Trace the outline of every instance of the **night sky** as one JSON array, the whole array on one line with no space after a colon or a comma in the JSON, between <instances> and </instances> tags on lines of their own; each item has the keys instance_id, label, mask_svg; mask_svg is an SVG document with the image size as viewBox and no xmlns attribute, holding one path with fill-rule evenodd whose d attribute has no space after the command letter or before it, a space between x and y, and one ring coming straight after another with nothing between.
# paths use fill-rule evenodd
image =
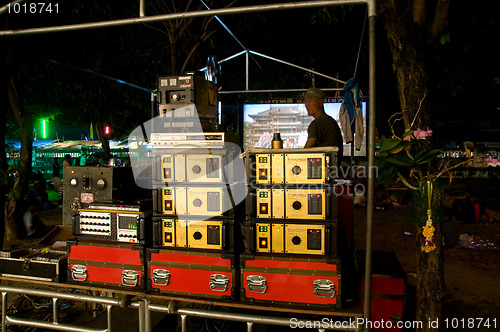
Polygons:
<instances>
[{"instance_id":1,"label":"night sky","mask_svg":"<svg viewBox=\"0 0 500 332\"><path fill-rule=\"evenodd\" d=\"M1 37L0 42L11 50L15 60L9 68L21 73L19 83L28 87L25 93L29 102L45 105L49 114L52 107L58 108L61 114L55 117L55 123L67 126L85 126L89 116L84 116L89 108L103 108L107 113L119 109L133 112L135 121L146 121L150 113L149 95L142 91L128 87L94 74L97 73L129 82L148 89L155 89L157 75L171 74L168 37L159 31L161 23L154 23L149 26L138 25L13 37ZM495 78L500 77L499 54L499 18L486 0L471 4L453 2L446 31L450 41L436 48L434 59L429 59L432 116L436 137L442 144L464 140L481 141L496 141L498 136L500 85L495 84ZM366 11L364 5L343 8L337 7L225 16L219 16L246 48L339 78L345 81L353 77ZM139 16L138 1L128 0L117 3L78 1L58 1L58 13L28 14L20 13L0 16L0 22L5 30L86 22ZM391 66L391 57L380 18L377 33L377 125L382 133L386 128L386 119L400 109ZM250 89L306 88L311 86L311 77L299 70L258 57L250 62ZM200 47L189 66L189 71L204 67L208 56L213 55L223 59L244 50L215 19L208 25L214 32ZM244 89L245 76L244 56L222 64L220 87L225 91ZM356 75L363 93L368 95L368 32L366 26ZM317 87L336 87L335 82L316 77ZM262 3L273 3L281 1L237 1L234 6ZM251 94L238 98L252 101L269 96ZM221 8L227 1L216 1ZM152 14L152 10L148 5L146 15ZM132 128L140 123L129 123ZM274 98L284 97L273 93Z\"/></svg>"}]
</instances>

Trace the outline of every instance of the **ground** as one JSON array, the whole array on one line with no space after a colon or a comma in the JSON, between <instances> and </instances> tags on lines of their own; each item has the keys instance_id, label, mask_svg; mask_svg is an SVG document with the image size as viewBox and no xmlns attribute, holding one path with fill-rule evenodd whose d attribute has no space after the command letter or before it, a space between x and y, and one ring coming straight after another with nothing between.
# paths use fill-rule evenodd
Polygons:
<instances>
[{"instance_id":1,"label":"ground","mask_svg":"<svg viewBox=\"0 0 500 332\"><path fill-rule=\"evenodd\" d=\"M483 318L497 319L497 324L500 324L500 305L498 301L500 294L500 286L497 279L500 268L500 256L498 250L487 250L456 248L444 249L445 281L445 288L443 312L442 319ZM406 273L408 282L407 299L407 305L410 310L413 305L416 282L416 249L411 237L404 236L404 232L412 232L413 228L409 222L409 210L390 210L388 211L376 211L374 216L373 233L373 250L386 251L395 251ZM476 237L495 243L500 249L500 223L483 223L479 224L461 224L461 231L472 234ZM366 211L356 211L355 215L356 231L355 236L356 246L360 249L364 249L366 230Z\"/></svg>"},{"instance_id":2,"label":"ground","mask_svg":"<svg viewBox=\"0 0 500 332\"><path fill-rule=\"evenodd\" d=\"M484 220L477 224L460 223L461 233L467 233L476 239L476 243L469 246L473 248L456 248L444 249L445 279L445 287L443 313L443 319L448 318L450 323L452 319L460 326L470 318L481 319L497 319L496 324L500 326L500 286L497 279L500 271L500 224L498 214L494 214L496 221ZM373 229L373 250L395 252L406 273L408 283L406 304L409 311L408 319L411 319L413 306L416 281L416 249L411 234L414 230L411 224L408 209L399 208L390 210L374 212ZM498 210L500 206L499 196L496 192L498 185L498 180L474 180L474 185L481 188L487 205L491 209ZM366 229L366 210L356 210L354 215L355 231L355 244L358 249L365 249ZM37 213L46 225L56 225L61 223L62 217L62 209L58 208L53 210ZM447 191L462 190L466 184L460 182L453 187L449 187ZM479 249L481 243L493 243L496 248ZM472 329L478 331L490 331L494 329Z\"/></svg>"}]
</instances>

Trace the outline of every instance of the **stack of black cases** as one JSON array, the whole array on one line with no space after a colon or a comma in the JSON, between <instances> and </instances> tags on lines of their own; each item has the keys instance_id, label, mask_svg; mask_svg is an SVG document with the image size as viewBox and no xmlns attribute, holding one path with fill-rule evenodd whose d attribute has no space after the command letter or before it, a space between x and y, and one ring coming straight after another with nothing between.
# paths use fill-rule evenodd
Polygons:
<instances>
[{"instance_id":1,"label":"stack of black cases","mask_svg":"<svg viewBox=\"0 0 500 332\"><path fill-rule=\"evenodd\" d=\"M153 248L147 248L147 269L150 276L148 289L156 292L196 297L224 299L235 300L239 289L237 271L235 241L235 210L234 189L232 185L237 177L235 173L234 160L240 157L241 151L237 146L219 145L211 148L204 147L180 148L171 147L165 148L155 147L153 151L154 164L153 171Z\"/></svg>"},{"instance_id":2,"label":"stack of black cases","mask_svg":"<svg viewBox=\"0 0 500 332\"><path fill-rule=\"evenodd\" d=\"M249 192L246 202L246 217L241 226L245 248L240 257L241 283L241 300L252 303L273 303L283 305L341 308L342 270L339 255L339 233L337 219L337 197L335 193L335 182L337 175L337 147L325 147L323 148L291 149L263 149L251 148L245 152L245 165L248 178Z\"/></svg>"}]
</instances>

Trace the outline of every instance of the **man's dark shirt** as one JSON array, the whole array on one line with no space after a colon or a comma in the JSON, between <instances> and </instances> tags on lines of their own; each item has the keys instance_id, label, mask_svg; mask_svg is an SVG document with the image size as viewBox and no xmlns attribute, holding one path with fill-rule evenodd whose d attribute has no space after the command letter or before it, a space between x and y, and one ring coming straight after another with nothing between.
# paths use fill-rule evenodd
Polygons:
<instances>
[{"instance_id":1,"label":"man's dark shirt","mask_svg":"<svg viewBox=\"0 0 500 332\"><path fill-rule=\"evenodd\" d=\"M343 141L341 131L339 126L336 120L326 114L322 114L311 122L308 128L308 138L316 138L316 142L315 147L332 146L337 146L339 149L339 155L342 156L343 146Z\"/></svg>"}]
</instances>

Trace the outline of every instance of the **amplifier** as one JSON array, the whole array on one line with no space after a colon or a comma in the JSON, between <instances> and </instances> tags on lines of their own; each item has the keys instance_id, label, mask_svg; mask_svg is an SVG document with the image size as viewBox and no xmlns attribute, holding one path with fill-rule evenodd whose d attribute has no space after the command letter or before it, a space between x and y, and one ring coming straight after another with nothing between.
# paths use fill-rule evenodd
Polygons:
<instances>
[{"instance_id":1,"label":"amplifier","mask_svg":"<svg viewBox=\"0 0 500 332\"><path fill-rule=\"evenodd\" d=\"M221 169L223 162L222 156L218 156L209 154L205 155L191 154L186 154L186 182L190 183L197 182L201 182L205 183L209 182L218 183L223 183L223 169Z\"/></svg>"},{"instance_id":2,"label":"amplifier","mask_svg":"<svg viewBox=\"0 0 500 332\"><path fill-rule=\"evenodd\" d=\"M91 166L65 166L63 170L63 225L72 225L72 216L81 208L86 208L92 203L98 201L108 201L113 200L117 201L130 202L141 199L150 198L150 191L137 187L134 179L133 172L131 167L109 167L105 166L101 167Z\"/></svg>"},{"instance_id":3,"label":"amplifier","mask_svg":"<svg viewBox=\"0 0 500 332\"><path fill-rule=\"evenodd\" d=\"M223 250L234 249L234 221L230 219L220 219L200 220L188 219L186 220L174 218L161 218L155 217L153 221L153 245L156 247L169 247L173 248Z\"/></svg>"},{"instance_id":4,"label":"amplifier","mask_svg":"<svg viewBox=\"0 0 500 332\"><path fill-rule=\"evenodd\" d=\"M291 189L275 188L277 189L263 188L258 188L253 195L248 196L247 209L247 216L252 218L267 219L317 219L322 220L329 219L336 216L337 210L337 198L330 188L325 188L319 189L313 186L315 188L299 189L295 188Z\"/></svg>"},{"instance_id":5,"label":"amplifier","mask_svg":"<svg viewBox=\"0 0 500 332\"><path fill-rule=\"evenodd\" d=\"M153 190L153 208L156 213L174 216L178 215L199 216L221 216L233 213L233 206L230 199L228 188L225 186L203 187L187 187L183 186L169 187L158 190Z\"/></svg>"},{"instance_id":6,"label":"amplifier","mask_svg":"<svg viewBox=\"0 0 500 332\"><path fill-rule=\"evenodd\" d=\"M160 175L162 182L170 183L174 182L209 183L221 183L225 181L223 176L224 170L223 166L225 161L222 155L204 154L161 154L160 158L161 164L161 170Z\"/></svg>"},{"instance_id":7,"label":"amplifier","mask_svg":"<svg viewBox=\"0 0 500 332\"><path fill-rule=\"evenodd\" d=\"M255 149L251 148L247 151L249 155L247 162L247 171L251 178L257 185L278 184L322 184L331 183L338 173L334 166L337 166L337 148L328 147L326 148L296 149Z\"/></svg>"},{"instance_id":8,"label":"amplifier","mask_svg":"<svg viewBox=\"0 0 500 332\"><path fill-rule=\"evenodd\" d=\"M327 169L329 169L330 159L323 153L318 153L276 154L256 154L256 184L285 183L299 184L303 183L314 184L323 184L328 182L330 178Z\"/></svg>"},{"instance_id":9,"label":"amplifier","mask_svg":"<svg viewBox=\"0 0 500 332\"><path fill-rule=\"evenodd\" d=\"M213 82L206 80L202 77L194 75L181 75L179 76L163 76L158 78L158 92L157 97L160 107L164 104L195 104L195 109L193 113L201 118L213 118L218 119L218 94L216 85Z\"/></svg>"},{"instance_id":10,"label":"amplifier","mask_svg":"<svg viewBox=\"0 0 500 332\"><path fill-rule=\"evenodd\" d=\"M228 192L222 187L201 188L195 187L187 187L187 209L188 215L220 216L225 212L229 202L228 197Z\"/></svg>"},{"instance_id":11,"label":"amplifier","mask_svg":"<svg viewBox=\"0 0 500 332\"><path fill-rule=\"evenodd\" d=\"M216 106L218 101L217 87L213 82L206 80L202 77L191 74L186 75L164 76L158 77L158 102L161 104L169 104L174 103L179 104L194 103L198 106L204 107L207 106Z\"/></svg>"},{"instance_id":12,"label":"amplifier","mask_svg":"<svg viewBox=\"0 0 500 332\"><path fill-rule=\"evenodd\" d=\"M338 239L337 222L313 222L315 221L289 223L284 220L273 220L272 222L258 221L247 221L245 235L244 237L246 250L250 252L280 254L330 255L338 253Z\"/></svg>"},{"instance_id":13,"label":"amplifier","mask_svg":"<svg viewBox=\"0 0 500 332\"><path fill-rule=\"evenodd\" d=\"M85 239L102 240L115 242L138 243L143 244L150 240L151 234L151 222L152 210L144 211L140 211L140 205L126 205L114 206L111 204L102 203L104 204L94 203L89 208L79 209L78 213L73 216L73 235L79 239Z\"/></svg>"},{"instance_id":14,"label":"amplifier","mask_svg":"<svg viewBox=\"0 0 500 332\"><path fill-rule=\"evenodd\" d=\"M220 132L205 133L201 132L191 133L165 133L151 133L151 143L154 148L171 148L175 147L184 148L198 148L202 147L211 148L224 148L224 133Z\"/></svg>"}]
</instances>

